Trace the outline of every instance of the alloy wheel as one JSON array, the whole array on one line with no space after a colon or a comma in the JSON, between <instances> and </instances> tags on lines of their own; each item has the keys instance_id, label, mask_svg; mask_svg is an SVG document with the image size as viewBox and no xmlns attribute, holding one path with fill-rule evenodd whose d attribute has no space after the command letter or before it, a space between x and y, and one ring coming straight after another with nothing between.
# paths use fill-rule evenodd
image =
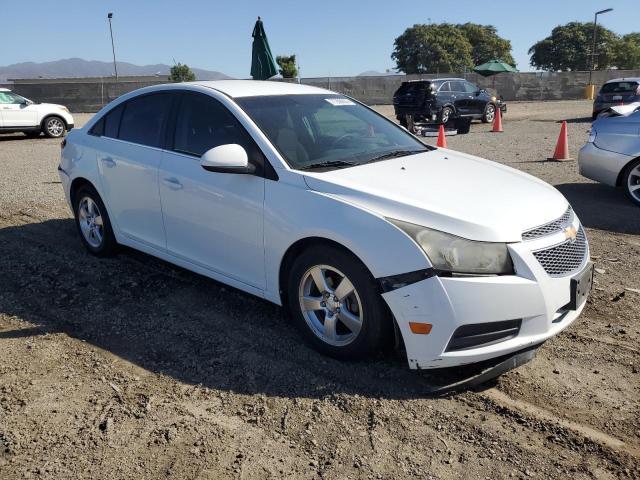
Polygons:
<instances>
[{"instance_id":1,"label":"alloy wheel","mask_svg":"<svg viewBox=\"0 0 640 480\"><path fill-rule=\"evenodd\" d=\"M89 197L83 197L79 203L78 214L78 220L83 237L92 248L99 248L102 244L104 236L104 228L102 216L97 204Z\"/></svg>"},{"instance_id":2,"label":"alloy wheel","mask_svg":"<svg viewBox=\"0 0 640 480\"><path fill-rule=\"evenodd\" d=\"M631 196L635 201L640 203L640 162L630 171L627 180L627 187L628 191Z\"/></svg>"},{"instance_id":3,"label":"alloy wheel","mask_svg":"<svg viewBox=\"0 0 640 480\"><path fill-rule=\"evenodd\" d=\"M487 122L489 123L493 121L495 117L495 112L496 114L495 108L493 105L489 105L486 110L485 117Z\"/></svg>"},{"instance_id":4,"label":"alloy wheel","mask_svg":"<svg viewBox=\"0 0 640 480\"><path fill-rule=\"evenodd\" d=\"M299 287L299 303L304 318L308 326L315 335L324 342L333 346L346 346L355 340L363 326L363 311L360 297L354 286L347 276L334 267L327 265L315 265L306 271L301 279Z\"/></svg>"},{"instance_id":5,"label":"alloy wheel","mask_svg":"<svg viewBox=\"0 0 640 480\"><path fill-rule=\"evenodd\" d=\"M47 131L50 135L54 137L58 137L62 135L65 129L63 122L58 118L49 118L46 125Z\"/></svg>"}]
</instances>

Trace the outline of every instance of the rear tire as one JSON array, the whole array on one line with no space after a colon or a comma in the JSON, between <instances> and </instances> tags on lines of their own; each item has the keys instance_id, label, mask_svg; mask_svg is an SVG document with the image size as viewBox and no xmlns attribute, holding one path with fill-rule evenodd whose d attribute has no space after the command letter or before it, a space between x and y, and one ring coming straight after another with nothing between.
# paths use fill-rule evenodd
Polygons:
<instances>
[{"instance_id":1,"label":"rear tire","mask_svg":"<svg viewBox=\"0 0 640 480\"><path fill-rule=\"evenodd\" d=\"M114 255L117 249L117 244L106 208L97 191L90 185L85 185L80 187L74 195L74 210L76 225L82 241L86 249L92 254L99 257L108 257Z\"/></svg>"},{"instance_id":2,"label":"rear tire","mask_svg":"<svg viewBox=\"0 0 640 480\"><path fill-rule=\"evenodd\" d=\"M453 114L454 113L452 108L448 107L444 107L440 113L439 116L439 122L446 125L450 120Z\"/></svg>"},{"instance_id":3,"label":"rear tire","mask_svg":"<svg viewBox=\"0 0 640 480\"><path fill-rule=\"evenodd\" d=\"M52 138L59 138L65 135L66 128L66 124L62 118L57 116L50 116L45 118L42 124L43 126L43 131L47 137Z\"/></svg>"},{"instance_id":4,"label":"rear tire","mask_svg":"<svg viewBox=\"0 0 640 480\"><path fill-rule=\"evenodd\" d=\"M290 314L306 341L321 353L335 358L353 360L362 359L380 350L393 333L391 319L386 305L379 292L377 283L365 266L351 254L333 246L322 245L309 248L295 259L289 272L287 287L287 304Z\"/></svg>"},{"instance_id":5,"label":"rear tire","mask_svg":"<svg viewBox=\"0 0 640 480\"><path fill-rule=\"evenodd\" d=\"M407 128L408 128L408 124L407 121L406 116L401 116L399 119L399 123L402 127Z\"/></svg>"},{"instance_id":6,"label":"rear tire","mask_svg":"<svg viewBox=\"0 0 640 480\"><path fill-rule=\"evenodd\" d=\"M622 181L626 193L629 198L635 205L640 206L640 159L637 159L631 163L625 170Z\"/></svg>"}]
</instances>

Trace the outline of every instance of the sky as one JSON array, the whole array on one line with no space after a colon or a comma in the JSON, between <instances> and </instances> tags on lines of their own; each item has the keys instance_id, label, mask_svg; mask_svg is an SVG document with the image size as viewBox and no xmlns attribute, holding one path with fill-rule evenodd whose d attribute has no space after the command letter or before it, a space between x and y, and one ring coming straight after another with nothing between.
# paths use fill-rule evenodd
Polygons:
<instances>
[{"instance_id":1,"label":"sky","mask_svg":"<svg viewBox=\"0 0 640 480\"><path fill-rule=\"evenodd\" d=\"M63 2L0 0L0 11L2 15L0 65L29 61L41 62L73 57L105 61L112 61L107 12L114 12L113 26L117 60L140 64L173 64L174 60L195 67L218 71L240 78L249 77L251 57L251 34L257 15L262 16L273 55L297 53L302 77L356 75L367 70L384 71L395 67L391 57L393 42L406 28L419 23L461 23L469 22L496 25L499 35L512 41L512 52L520 71L531 71L527 49L537 41L547 36L555 26L572 21L593 21L594 11L612 7L615 11L599 16L599 23L619 34L640 30L638 0L539 0L535 2L512 0L477 1L458 0L454 2L427 0L406 1L378 0L325 0L321 1L287 0L67 0Z\"/></svg>"}]
</instances>

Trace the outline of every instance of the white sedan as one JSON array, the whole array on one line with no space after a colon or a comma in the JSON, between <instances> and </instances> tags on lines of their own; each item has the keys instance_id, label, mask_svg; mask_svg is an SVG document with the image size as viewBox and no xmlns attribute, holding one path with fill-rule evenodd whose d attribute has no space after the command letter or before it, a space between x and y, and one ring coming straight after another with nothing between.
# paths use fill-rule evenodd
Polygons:
<instances>
[{"instance_id":1,"label":"white sedan","mask_svg":"<svg viewBox=\"0 0 640 480\"><path fill-rule=\"evenodd\" d=\"M38 104L5 88L0 88L0 133L22 132L31 137L35 137L43 133L48 137L57 138L62 136L74 127L74 121L73 117L67 108L61 105L44 103Z\"/></svg>"},{"instance_id":2,"label":"white sedan","mask_svg":"<svg viewBox=\"0 0 640 480\"><path fill-rule=\"evenodd\" d=\"M376 352L400 335L411 368L438 368L476 362L534 348L572 323L584 308L593 272L584 230L565 198L550 185L514 169L469 155L426 146L403 129L355 100L323 89L287 83L255 81L216 81L153 86L127 94L109 104L81 129L73 130L64 142L59 173L83 243L90 253L101 256L114 254L118 244L127 245L286 307L305 338L322 353L341 358L360 358Z\"/></svg>"}]
</instances>

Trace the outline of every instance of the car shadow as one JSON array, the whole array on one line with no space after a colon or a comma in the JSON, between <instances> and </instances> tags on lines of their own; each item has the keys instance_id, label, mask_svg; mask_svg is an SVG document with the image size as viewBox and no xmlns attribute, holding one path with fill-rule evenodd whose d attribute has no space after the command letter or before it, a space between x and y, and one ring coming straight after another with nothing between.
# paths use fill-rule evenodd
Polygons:
<instances>
[{"instance_id":1,"label":"car shadow","mask_svg":"<svg viewBox=\"0 0 640 480\"><path fill-rule=\"evenodd\" d=\"M15 134L0 134L0 141L7 141L24 140L33 139L39 137L29 137L23 134L19 133Z\"/></svg>"},{"instance_id":2,"label":"car shadow","mask_svg":"<svg viewBox=\"0 0 640 480\"><path fill-rule=\"evenodd\" d=\"M633 234L640 234L640 208L636 206L627 198L623 189L596 183L566 183L555 187L567 198L578 215L582 223L586 227L618 233Z\"/></svg>"},{"instance_id":3,"label":"car shadow","mask_svg":"<svg viewBox=\"0 0 640 480\"><path fill-rule=\"evenodd\" d=\"M373 397L402 398L428 397L452 392L434 393L439 387L459 382L478 374L487 365L434 371L411 371L402 352L387 352L367 361L346 362L324 357L308 347L279 307L263 300L126 247L114 258L99 259L86 253L80 242L72 219L58 219L0 228L0 271L11 273L0 276L0 313L19 318L29 323L25 327L0 330L0 347L4 340L33 337L50 333L62 333L89 343L152 372L172 377L181 382L246 394L262 393L273 396L298 397L323 397L344 393Z\"/></svg>"}]
</instances>

